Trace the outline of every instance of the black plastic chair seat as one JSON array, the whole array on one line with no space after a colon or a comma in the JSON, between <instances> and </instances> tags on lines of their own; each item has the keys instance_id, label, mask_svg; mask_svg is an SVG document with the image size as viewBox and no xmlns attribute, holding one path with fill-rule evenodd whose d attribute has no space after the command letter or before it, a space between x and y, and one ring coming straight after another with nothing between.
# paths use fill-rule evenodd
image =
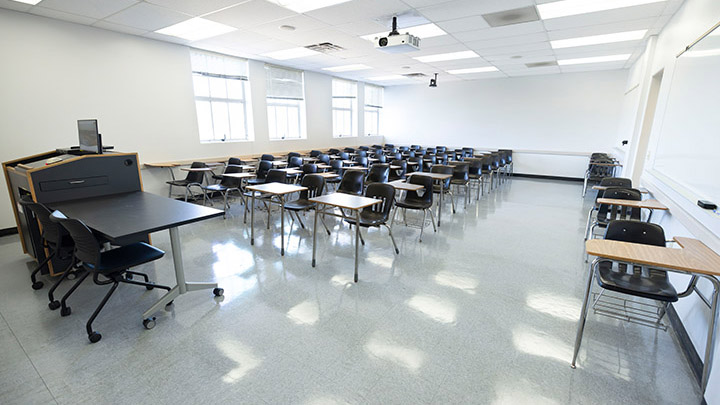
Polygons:
<instances>
[{"instance_id":1,"label":"black plastic chair seat","mask_svg":"<svg viewBox=\"0 0 720 405\"><path fill-rule=\"evenodd\" d=\"M440 193L442 189L443 185L441 184L434 184L433 187L433 192L436 193ZM448 188L446 188L443 190L447 193L448 192Z\"/></svg>"},{"instance_id":2,"label":"black plastic chair seat","mask_svg":"<svg viewBox=\"0 0 720 405\"><path fill-rule=\"evenodd\" d=\"M665 302L676 302L678 298L676 290L669 281L665 272L661 270L649 269L649 276L641 276L623 272L613 271L611 261L602 261L598 266L596 273L598 283L602 288L622 293Z\"/></svg>"},{"instance_id":3,"label":"black plastic chair seat","mask_svg":"<svg viewBox=\"0 0 720 405\"><path fill-rule=\"evenodd\" d=\"M265 179L261 179L255 178L253 179L248 179L247 184L250 185L256 185L263 184L265 183Z\"/></svg>"},{"instance_id":4,"label":"black plastic chair seat","mask_svg":"<svg viewBox=\"0 0 720 405\"><path fill-rule=\"evenodd\" d=\"M216 192L224 192L230 189L230 187L227 187L221 184L213 184L205 187L203 188L206 190Z\"/></svg>"},{"instance_id":5,"label":"black plastic chair seat","mask_svg":"<svg viewBox=\"0 0 720 405\"><path fill-rule=\"evenodd\" d=\"M475 174L470 173L469 175L468 175L470 179L478 179L482 177L482 175L481 173Z\"/></svg>"},{"instance_id":6,"label":"black plastic chair seat","mask_svg":"<svg viewBox=\"0 0 720 405\"><path fill-rule=\"evenodd\" d=\"M452 179L451 182L451 184L460 185L464 185L468 183L468 180L466 179Z\"/></svg>"},{"instance_id":7,"label":"black plastic chair seat","mask_svg":"<svg viewBox=\"0 0 720 405\"><path fill-rule=\"evenodd\" d=\"M408 200L407 198L403 200L396 201L396 206L402 208L421 210L429 208L432 206L432 202L429 203L424 201L420 201Z\"/></svg>"},{"instance_id":8,"label":"black plastic chair seat","mask_svg":"<svg viewBox=\"0 0 720 405\"><path fill-rule=\"evenodd\" d=\"M86 266L100 273L109 273L120 272L132 267L136 266L162 258L165 252L144 242L138 242L101 253L99 265L96 268L89 263L85 263Z\"/></svg>"},{"instance_id":9,"label":"black plastic chair seat","mask_svg":"<svg viewBox=\"0 0 720 405\"><path fill-rule=\"evenodd\" d=\"M382 212L365 211L361 211L360 218L360 226L365 227L378 227L387 222ZM356 223L355 218L349 217L344 219L346 222L353 225Z\"/></svg>"},{"instance_id":10,"label":"black plastic chair seat","mask_svg":"<svg viewBox=\"0 0 720 405\"><path fill-rule=\"evenodd\" d=\"M307 210L315 207L318 204L305 199L299 199L292 201L285 203L285 208L289 210L300 211Z\"/></svg>"},{"instance_id":11,"label":"black plastic chair seat","mask_svg":"<svg viewBox=\"0 0 720 405\"><path fill-rule=\"evenodd\" d=\"M185 187L189 185L190 184L195 184L197 183L187 179L181 179L177 180L171 181L166 181L166 185L167 184L174 186Z\"/></svg>"}]
</instances>

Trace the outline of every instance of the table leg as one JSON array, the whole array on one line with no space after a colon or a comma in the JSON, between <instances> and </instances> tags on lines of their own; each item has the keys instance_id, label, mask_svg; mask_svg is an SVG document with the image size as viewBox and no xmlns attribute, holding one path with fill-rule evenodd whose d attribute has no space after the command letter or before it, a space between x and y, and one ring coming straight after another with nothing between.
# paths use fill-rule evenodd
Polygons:
<instances>
[{"instance_id":1,"label":"table leg","mask_svg":"<svg viewBox=\"0 0 720 405\"><path fill-rule=\"evenodd\" d=\"M712 297L711 316L708 328L706 343L705 355L703 372L701 382L701 389L704 393L707 385L712 365L715 346L715 329L718 318L718 294L720 291L720 281L716 278L712 276L705 276L705 278L712 282L714 288Z\"/></svg>"},{"instance_id":2,"label":"table leg","mask_svg":"<svg viewBox=\"0 0 720 405\"><path fill-rule=\"evenodd\" d=\"M255 195L255 191L251 191L251 245L254 245L254 219Z\"/></svg>"},{"instance_id":3,"label":"table leg","mask_svg":"<svg viewBox=\"0 0 720 405\"><path fill-rule=\"evenodd\" d=\"M285 209L284 200L284 195L280 195L281 215L281 256L284 256L284 213Z\"/></svg>"},{"instance_id":4,"label":"table leg","mask_svg":"<svg viewBox=\"0 0 720 405\"><path fill-rule=\"evenodd\" d=\"M180 295L184 294L190 291L195 291L203 289L214 289L218 287L218 283L189 283L185 281L184 268L182 256L182 251L178 228L174 227L169 229L174 268L175 272L177 285L164 295L152 306L142 314L143 319L149 318L155 313L162 309Z\"/></svg>"},{"instance_id":5,"label":"table leg","mask_svg":"<svg viewBox=\"0 0 720 405\"><path fill-rule=\"evenodd\" d=\"M313 239L313 246L312 263L312 267L316 267L316 250L317 228L318 216L321 215L321 204L316 204L314 216Z\"/></svg>"},{"instance_id":6,"label":"table leg","mask_svg":"<svg viewBox=\"0 0 720 405\"><path fill-rule=\"evenodd\" d=\"M599 263L599 259L595 259L589 267L589 273L587 279L585 294L580 318L578 322L578 326L572 361L571 364L571 368L576 368L576 361L579 351L588 311L590 293L594 276L594 269L597 263Z\"/></svg>"},{"instance_id":7,"label":"table leg","mask_svg":"<svg viewBox=\"0 0 720 405\"><path fill-rule=\"evenodd\" d=\"M358 280L358 268L359 246L360 243L359 240L360 225L359 227L360 219L360 210L358 209L354 211L356 212L355 218L356 222L355 223L356 227L355 236L355 257L354 276L354 280L357 284Z\"/></svg>"},{"instance_id":8,"label":"table leg","mask_svg":"<svg viewBox=\"0 0 720 405\"><path fill-rule=\"evenodd\" d=\"M437 225L439 228L441 223L442 209L443 204L444 188L444 181L440 181L440 192L438 208L438 221Z\"/></svg>"}]
</instances>

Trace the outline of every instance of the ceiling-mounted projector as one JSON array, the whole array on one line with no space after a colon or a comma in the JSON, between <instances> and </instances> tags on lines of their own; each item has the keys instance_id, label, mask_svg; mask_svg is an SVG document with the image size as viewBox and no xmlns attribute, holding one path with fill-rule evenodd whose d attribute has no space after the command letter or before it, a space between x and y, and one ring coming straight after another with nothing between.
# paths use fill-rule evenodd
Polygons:
<instances>
[{"instance_id":1,"label":"ceiling-mounted projector","mask_svg":"<svg viewBox=\"0 0 720 405\"><path fill-rule=\"evenodd\" d=\"M420 42L420 38L407 33L402 35L397 30L397 17L393 17L392 30L387 37L375 38L375 48L390 53L403 53L417 51L419 50Z\"/></svg>"}]
</instances>

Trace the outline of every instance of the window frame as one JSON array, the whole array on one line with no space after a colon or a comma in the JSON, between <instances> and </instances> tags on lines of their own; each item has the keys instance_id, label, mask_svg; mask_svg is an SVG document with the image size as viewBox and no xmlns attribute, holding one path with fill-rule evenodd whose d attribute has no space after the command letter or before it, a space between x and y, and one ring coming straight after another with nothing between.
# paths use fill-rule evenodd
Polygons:
<instances>
[{"instance_id":1,"label":"window frame","mask_svg":"<svg viewBox=\"0 0 720 405\"><path fill-rule=\"evenodd\" d=\"M358 111L357 82L337 78L333 78L332 93L331 95L332 99L331 112L332 110L333 136L335 138L342 138L357 137L359 124L358 115ZM336 131L338 127L336 120L336 114L338 112L344 114L349 112L349 134L340 133ZM354 96L346 95L335 95L335 82L342 82L350 84L354 87ZM349 107L336 106L336 100L350 100L350 104Z\"/></svg>"},{"instance_id":2,"label":"window frame","mask_svg":"<svg viewBox=\"0 0 720 405\"><path fill-rule=\"evenodd\" d=\"M365 136L380 136L381 116L383 105L384 87L372 85L366 83L364 90L365 95L364 108L364 121L365 129L364 127ZM369 104L368 88L372 88L379 89L380 93L380 104ZM369 127L374 127L375 133L369 131ZM368 118L373 116L375 117L371 123Z\"/></svg>"},{"instance_id":3,"label":"window frame","mask_svg":"<svg viewBox=\"0 0 720 405\"><path fill-rule=\"evenodd\" d=\"M268 139L272 141L307 140L306 106L305 99L305 88L304 71L268 64L266 67L266 82L271 74L271 69L280 69L290 71L298 72L302 81L302 95L300 98L269 96L266 89L266 107L268 123ZM284 122L287 126L288 132L283 136L278 136L277 131L278 124L277 115L279 109L285 107L286 117ZM290 128L291 117L290 113L291 107L297 111L297 136L289 137L288 135ZM271 121L271 116L275 117L274 121Z\"/></svg>"}]
</instances>

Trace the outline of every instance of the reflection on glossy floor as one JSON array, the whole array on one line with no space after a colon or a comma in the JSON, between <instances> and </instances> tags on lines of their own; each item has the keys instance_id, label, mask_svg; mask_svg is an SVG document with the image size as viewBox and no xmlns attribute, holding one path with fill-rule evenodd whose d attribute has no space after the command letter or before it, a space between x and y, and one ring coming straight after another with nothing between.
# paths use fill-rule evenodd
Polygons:
<instances>
[{"instance_id":1,"label":"reflection on glossy floor","mask_svg":"<svg viewBox=\"0 0 720 405\"><path fill-rule=\"evenodd\" d=\"M257 215L256 247L249 245L249 228L242 223L242 207L235 204L227 220L217 219L181 228L187 280L217 280L225 290L224 301L214 301L209 290L180 296L171 312L160 312L155 330L143 330L140 316L162 293L122 284L94 325L104 338L92 346L87 340L83 325L107 288L88 284L77 291L72 300L73 314L65 319L47 309L46 290L31 290L25 257L15 236L0 239L0 403L189 403L212 402L285 404L376 403L381 404L464 403L699 403L701 395L673 335L590 315L577 371L569 368L585 273L582 250L582 236L590 194L584 202L579 197L581 184L517 179L466 209L460 201L456 215L451 215L448 202L439 233L426 232L423 242L418 244L418 230L395 223L394 232L402 254L394 256L386 230L371 230L361 251L359 284L352 283L354 249L348 227L328 218L333 234L318 233L318 267L311 268L312 233L294 227L284 258L279 255L279 215L275 215L274 232L265 230L265 216ZM174 284L168 233L153 234L153 243L168 253L165 258L141 269L163 284Z\"/></svg>"}]
</instances>

